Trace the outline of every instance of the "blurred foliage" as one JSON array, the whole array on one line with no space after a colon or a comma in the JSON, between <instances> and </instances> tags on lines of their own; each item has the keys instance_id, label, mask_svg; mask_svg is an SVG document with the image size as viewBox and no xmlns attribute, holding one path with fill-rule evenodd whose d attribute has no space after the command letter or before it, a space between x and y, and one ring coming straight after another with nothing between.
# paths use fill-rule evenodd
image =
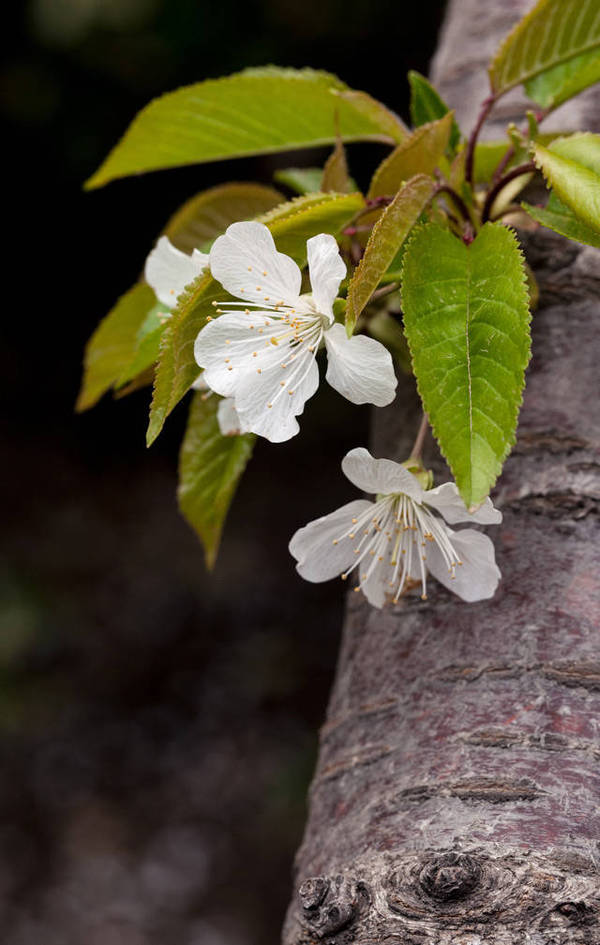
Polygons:
<instances>
[{"instance_id":1,"label":"blurred foliage","mask_svg":"<svg viewBox=\"0 0 600 945\"><path fill-rule=\"evenodd\" d=\"M6 505L2 531L0 646L0 910L3 945L254 945L276 941L287 901L292 857L303 826L306 788L335 659L343 607L339 585L307 586L294 578L293 564L283 549L295 528L339 503L339 477L327 474L349 447L366 440L368 411L351 410L331 392L319 412L306 410L301 451L293 442L269 451L258 448L232 513L230 541L208 587L200 548L175 509L176 454L185 418L179 410L150 454L142 444L149 392L140 391L116 406L107 399L84 419L73 415L84 342L96 322L138 277L148 249L176 207L197 191L221 183L232 171L215 165L147 175L86 196L80 187L145 102L167 89L263 63L331 69L354 87L366 86L407 118L408 86L397 78L413 68L426 72L443 4L432 0L401 12L392 0L288 0L199 2L195 0L32 0L11 6L11 35L0 70L0 114L8 136L7 213L14 256L6 304L19 315L2 322L2 358L7 448L2 452ZM235 178L271 181L274 169L291 165L288 156L236 161ZM383 156L376 145L360 145L352 156L353 168L371 167ZM300 478L316 484L291 508L283 491ZM328 156L297 153L292 164L306 167Z\"/></svg>"}]
</instances>

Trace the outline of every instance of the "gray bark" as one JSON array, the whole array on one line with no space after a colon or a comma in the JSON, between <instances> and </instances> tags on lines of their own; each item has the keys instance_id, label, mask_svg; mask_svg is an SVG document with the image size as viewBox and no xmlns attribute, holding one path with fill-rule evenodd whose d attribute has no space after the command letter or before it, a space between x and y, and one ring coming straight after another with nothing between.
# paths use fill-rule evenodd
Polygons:
<instances>
[{"instance_id":1,"label":"gray bark","mask_svg":"<svg viewBox=\"0 0 600 945\"><path fill-rule=\"evenodd\" d=\"M600 338L600 253L542 231L522 235L542 293L533 324L533 353L516 444L494 495L505 517L494 536L503 579L494 601L468 606L431 581L427 602L410 596L382 612L374 610L356 593L349 597L341 651L310 796L309 819L296 862L294 891L283 934L284 945L431 945L600 945L600 549L598 519L600 492ZM434 64L434 77L465 127L472 125L486 88L483 70L497 44L529 3L457 0L451 4ZM392 408L376 412L372 442L375 454L405 459L418 425L418 401L408 380ZM587 95L570 104L555 120L560 127L598 128L598 97ZM519 109L519 93L495 112L503 123ZM440 473L444 468L430 441L427 461Z\"/></svg>"}]
</instances>

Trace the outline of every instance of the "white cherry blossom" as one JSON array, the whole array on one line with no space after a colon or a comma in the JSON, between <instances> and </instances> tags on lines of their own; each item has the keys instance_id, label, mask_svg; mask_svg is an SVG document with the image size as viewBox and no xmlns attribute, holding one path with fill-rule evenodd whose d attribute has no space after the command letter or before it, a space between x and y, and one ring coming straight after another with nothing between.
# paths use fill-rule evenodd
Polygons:
<instances>
[{"instance_id":1,"label":"white cherry blossom","mask_svg":"<svg viewBox=\"0 0 600 945\"><path fill-rule=\"evenodd\" d=\"M427 572L464 600L471 602L489 598L494 595L500 576L491 539L473 528L455 531L445 523L470 522L480 524L498 524L502 517L489 498L472 514L467 510L454 483L448 482L432 489L424 489L417 478L402 465L386 459L374 459L365 448L357 448L348 453L342 463L342 469L349 480L360 489L376 495L375 501L355 500L297 530L288 548L297 561L297 569L301 576L312 582L323 582L340 574L344 580L355 567L359 566L359 581L355 590L361 590L373 606L382 607L388 599L396 603L403 592L421 583L422 598L426 600Z\"/></svg>"},{"instance_id":2,"label":"white cherry blossom","mask_svg":"<svg viewBox=\"0 0 600 945\"><path fill-rule=\"evenodd\" d=\"M144 272L145 278L159 300L169 310L164 314L169 315L183 289L208 268L209 255L194 249L191 256L182 252L172 245L167 237L163 236L158 240L156 245L147 258ZM241 424L232 399L227 398L220 401L217 410L217 417L221 433L225 436L237 435L242 432ZM208 396L211 392L202 373L192 386L194 390L206 391Z\"/></svg>"},{"instance_id":3,"label":"white cherry blossom","mask_svg":"<svg viewBox=\"0 0 600 945\"><path fill-rule=\"evenodd\" d=\"M191 255L186 254L175 247L165 235L158 239L155 247L148 256L145 265L144 274L146 281L154 291L159 301L165 305L169 310L174 307L177 299L185 287L189 284L209 266L209 255L194 249Z\"/></svg>"},{"instance_id":4,"label":"white cherry blossom","mask_svg":"<svg viewBox=\"0 0 600 945\"><path fill-rule=\"evenodd\" d=\"M317 390L319 378L316 356L320 347L325 346L328 357L327 382L355 404L370 403L383 407L394 399L396 382L390 353L378 342L364 336L347 337L343 326L335 322L332 307L346 270L334 237L323 233L307 240L307 254L312 293L301 295L302 272L291 258L277 251L272 235L265 225L254 221L233 223L215 242L210 253L210 272L237 301L221 302L223 311L200 331L195 343L196 362L204 368L207 384L224 397L233 397L242 427L277 443L289 439L300 430L295 416L302 413L305 403Z\"/></svg>"}]
</instances>

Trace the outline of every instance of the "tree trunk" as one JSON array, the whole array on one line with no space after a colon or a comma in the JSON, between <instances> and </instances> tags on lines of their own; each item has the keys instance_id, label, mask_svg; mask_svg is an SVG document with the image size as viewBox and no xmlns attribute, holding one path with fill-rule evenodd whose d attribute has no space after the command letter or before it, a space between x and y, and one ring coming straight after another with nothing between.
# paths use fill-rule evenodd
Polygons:
<instances>
[{"instance_id":1,"label":"tree trunk","mask_svg":"<svg viewBox=\"0 0 600 945\"><path fill-rule=\"evenodd\" d=\"M309 820L297 861L294 893L284 929L283 945L434 945L600 945L600 532L598 527L600 418L600 254L541 230L526 237L526 252L540 284L541 300L533 322L533 355L517 441L494 496L505 517L494 536L503 580L493 601L467 605L432 581L426 603L410 596L384 611L373 610L360 595L350 594L340 657L310 796ZM530 4L515 0L456 0L450 6L434 68L434 78L456 109L462 126L470 128L487 89L483 68L497 44ZM375 413L374 454L405 459L418 424L417 399L408 380L393 407ZM562 127L598 128L598 95L576 99L555 118ZM504 121L516 115L519 92L497 110ZM429 465L443 470L430 442Z\"/></svg>"}]
</instances>

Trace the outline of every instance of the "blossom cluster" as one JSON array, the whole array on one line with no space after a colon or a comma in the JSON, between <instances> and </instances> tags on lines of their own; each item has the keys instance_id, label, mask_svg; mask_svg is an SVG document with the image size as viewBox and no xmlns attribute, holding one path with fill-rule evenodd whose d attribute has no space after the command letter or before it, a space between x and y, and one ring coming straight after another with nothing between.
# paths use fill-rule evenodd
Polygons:
<instances>
[{"instance_id":1,"label":"blossom cluster","mask_svg":"<svg viewBox=\"0 0 600 945\"><path fill-rule=\"evenodd\" d=\"M347 270L333 235L320 234L309 239L306 246L310 291L302 293L302 271L294 260L277 250L273 237L266 225L253 221L232 223L207 254L194 250L191 256L176 249L166 237L161 237L146 261L145 277L168 316L184 288L207 269L227 295L196 337L194 355L201 373L193 387L222 396L217 415L223 436L252 432L276 443L288 440L299 432L298 417L319 386L318 351L325 349L327 357L326 382L354 404L388 405L394 400L397 383L390 353L380 342L361 334L348 338L344 326L335 320L333 307ZM315 583L358 570L357 591L361 590L372 605L381 607L419 584L425 599L428 572L465 601L475 601L493 596L500 577L491 540L475 528L455 531L448 526L459 523L496 524L502 517L488 498L475 512L468 512L453 482L428 489L404 464L373 458L365 448L351 450L342 461L343 472L358 489L375 495L375 501L356 500L298 530L288 546L301 576Z\"/></svg>"}]
</instances>

